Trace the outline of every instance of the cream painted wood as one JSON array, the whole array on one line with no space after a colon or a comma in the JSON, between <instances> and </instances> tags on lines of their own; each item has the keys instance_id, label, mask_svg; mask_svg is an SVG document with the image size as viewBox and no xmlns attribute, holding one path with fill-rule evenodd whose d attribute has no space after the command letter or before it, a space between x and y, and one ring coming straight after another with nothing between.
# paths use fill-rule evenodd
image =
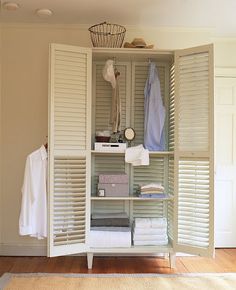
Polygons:
<instances>
[{"instance_id":1,"label":"cream painted wood","mask_svg":"<svg viewBox=\"0 0 236 290\"><path fill-rule=\"evenodd\" d=\"M153 200L161 202L164 200L165 201L169 201L173 200L173 197L169 196L171 197L162 198L157 200L156 198L145 198L139 199L141 198L133 196L123 197L101 197L93 196L95 197L91 197L91 200L101 201L106 200L130 200L139 201L141 202L147 200Z\"/></svg>"},{"instance_id":2,"label":"cream painted wood","mask_svg":"<svg viewBox=\"0 0 236 290\"><path fill-rule=\"evenodd\" d=\"M111 92L109 85L101 77L102 64L108 59L114 59L122 72L121 84L122 92L122 104L125 114L122 115L122 126L132 126L136 128L138 133L137 140L142 143L143 127L143 91L146 78L148 61L151 59L156 62L160 70L161 89L164 97L164 102L167 109L166 130L167 135L166 140L170 151L150 153L151 166L147 167L141 167L133 168L129 165L124 163L124 153L98 152L92 150L90 143L89 155L86 147L83 151L84 156L91 156L92 167L90 173L92 181L90 186L90 175L88 179L92 194L91 198L86 195L88 205L91 204L85 225L88 229L90 225L89 216L91 212L115 212L126 211L132 222L135 217L149 217L166 216L168 220L169 245L161 247L157 246L122 248L87 248L88 267L92 268L93 253L170 253L170 265L174 267L175 253L178 250L196 254L210 254L212 233L212 217L205 207L211 203L212 183L212 164L213 158L212 151L212 125L213 115L211 109L212 104L208 97L212 92L213 84L210 76L213 76L212 67L212 54L211 47L205 45L204 47L181 51L177 51L175 64L173 63L174 51L165 51L134 49L104 49L98 48L92 49L93 61L93 96L92 119L92 132L89 138L89 142L94 142L95 130L109 130L108 120L109 108L107 104ZM102 171L125 171L129 174L130 184L130 194L134 193L139 183L154 181L158 180L163 183L168 190L169 198L160 200L148 199L140 199L132 196L125 198L100 198L96 197L97 175ZM188 218L188 212L192 213L196 207L200 221L195 221L195 226L203 223L206 227L200 232L200 243L199 237L193 234L188 237L186 244L183 231L176 231L175 218L183 218L177 214L181 213ZM183 193L186 186L192 190L198 185L203 187L203 194L195 197L190 194L186 194L187 202L187 208L183 207L177 210L178 200L176 185ZM184 184L178 184L179 172L184 172ZM67 153L71 158L76 157L64 148L59 151L63 156ZM191 142L189 135L193 130L195 142ZM189 124L194 116L192 130L189 130ZM192 199L200 206L193 207L191 203ZM199 127L196 118L198 114L201 118ZM194 66L195 75L190 72ZM192 171L196 175L192 180ZM197 60L192 56L198 54ZM103 96L108 100L104 103ZM180 240L176 240L178 233ZM177 58L182 58L182 62ZM195 110L191 107L195 105ZM79 246L78 251L82 250Z\"/></svg>"},{"instance_id":3,"label":"cream painted wood","mask_svg":"<svg viewBox=\"0 0 236 290\"><path fill-rule=\"evenodd\" d=\"M235 77L221 76L215 78L215 150L215 227L215 247L236 247L236 221L235 217L236 209L236 70L234 71ZM222 73L226 73L224 69ZM230 71L232 74L232 69Z\"/></svg>"},{"instance_id":4,"label":"cream painted wood","mask_svg":"<svg viewBox=\"0 0 236 290\"><path fill-rule=\"evenodd\" d=\"M90 176L91 122L91 50L64 45L52 44L50 50L50 79L49 102L49 186L49 223L48 246L48 256L54 256L77 253L86 251L90 218L89 214L90 210Z\"/></svg>"},{"instance_id":5,"label":"cream painted wood","mask_svg":"<svg viewBox=\"0 0 236 290\"><path fill-rule=\"evenodd\" d=\"M213 73L212 69L213 61L213 50L212 46L203 46L195 48L177 51L175 55L175 91L176 95L175 106L175 180L174 184L175 198L175 209L174 250L194 254L212 256L214 249L214 237L213 226L214 222L213 201L213 152L213 110L214 106L213 97Z\"/></svg>"}]
</instances>

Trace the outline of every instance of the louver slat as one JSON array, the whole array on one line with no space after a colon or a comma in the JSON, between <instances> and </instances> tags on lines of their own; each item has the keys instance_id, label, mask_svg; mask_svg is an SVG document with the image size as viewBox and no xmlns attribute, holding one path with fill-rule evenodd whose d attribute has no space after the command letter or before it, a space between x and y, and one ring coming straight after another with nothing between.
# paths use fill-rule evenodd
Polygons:
<instances>
[{"instance_id":1,"label":"louver slat","mask_svg":"<svg viewBox=\"0 0 236 290\"><path fill-rule=\"evenodd\" d=\"M126 209L125 205L125 201L114 201L100 200L98 201L93 201L92 206L93 206L92 211L96 213L114 213L127 212L128 216L129 214Z\"/></svg>"},{"instance_id":2,"label":"louver slat","mask_svg":"<svg viewBox=\"0 0 236 290\"><path fill-rule=\"evenodd\" d=\"M133 167L133 196L137 195L137 192L139 188L139 185L155 182L155 183L158 182L164 185L164 158L162 157L157 158L151 157L150 160L150 165L148 166L141 166Z\"/></svg>"},{"instance_id":3,"label":"louver slat","mask_svg":"<svg viewBox=\"0 0 236 290\"><path fill-rule=\"evenodd\" d=\"M87 127L86 123L87 109L87 57L86 53L81 53L79 57L77 53L58 50L56 48L54 58L54 76L53 83L54 101L53 105L54 115L54 139L54 150L86 150Z\"/></svg>"},{"instance_id":4,"label":"louver slat","mask_svg":"<svg viewBox=\"0 0 236 290\"><path fill-rule=\"evenodd\" d=\"M175 70L174 65L172 65L170 71L170 90L169 109L169 149L170 151L174 151L174 139L175 125L174 121L175 113Z\"/></svg>"},{"instance_id":5,"label":"louver slat","mask_svg":"<svg viewBox=\"0 0 236 290\"><path fill-rule=\"evenodd\" d=\"M173 241L174 223L174 203L173 201L169 201L167 204L168 230L168 234L170 239L171 238ZM169 159L168 170L169 170L168 181L169 190L168 194L172 197L174 197L174 160L171 156Z\"/></svg>"},{"instance_id":6,"label":"louver slat","mask_svg":"<svg viewBox=\"0 0 236 290\"><path fill-rule=\"evenodd\" d=\"M179 58L179 108L179 120L178 129L179 151L199 151L205 152L209 150L208 137L209 139L209 82L208 78L209 72L209 64L208 52L203 54L196 54L186 58L185 56Z\"/></svg>"},{"instance_id":7,"label":"louver slat","mask_svg":"<svg viewBox=\"0 0 236 290\"><path fill-rule=\"evenodd\" d=\"M133 218L140 217L163 217L164 215L164 202L158 201L144 201L140 202L138 201L134 201L133 204Z\"/></svg>"},{"instance_id":8,"label":"louver slat","mask_svg":"<svg viewBox=\"0 0 236 290\"><path fill-rule=\"evenodd\" d=\"M179 216L178 225L178 242L182 243L193 246L192 245L200 247L209 245L209 213L210 215L209 206L210 197L209 174L209 161L181 160L179 162L179 201L178 218ZM190 187L192 190L192 194L186 193L185 189ZM204 197L200 199L201 193L201 187L204 187ZM185 226L186 222L192 226L187 227ZM205 177L204 179L198 178L204 175ZM204 228L204 231L201 229Z\"/></svg>"},{"instance_id":9,"label":"louver slat","mask_svg":"<svg viewBox=\"0 0 236 290\"><path fill-rule=\"evenodd\" d=\"M86 161L85 157L77 158L59 158L55 157L54 168L54 194L53 198L54 202L53 233L54 246L59 245L66 245L76 243L85 243L86 204ZM80 183L74 183L73 179L80 180Z\"/></svg>"}]
</instances>

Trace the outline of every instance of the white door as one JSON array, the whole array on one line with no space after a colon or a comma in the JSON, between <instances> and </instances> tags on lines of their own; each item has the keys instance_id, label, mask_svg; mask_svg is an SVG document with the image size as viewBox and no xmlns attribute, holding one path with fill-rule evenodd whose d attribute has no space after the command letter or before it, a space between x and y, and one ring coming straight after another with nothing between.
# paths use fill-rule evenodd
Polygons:
<instances>
[{"instance_id":1,"label":"white door","mask_svg":"<svg viewBox=\"0 0 236 290\"><path fill-rule=\"evenodd\" d=\"M215 82L215 247L236 247L236 78L222 77L216 77Z\"/></svg>"},{"instance_id":2,"label":"white door","mask_svg":"<svg viewBox=\"0 0 236 290\"><path fill-rule=\"evenodd\" d=\"M54 256L78 253L86 251L87 247L86 243L88 238L90 197L91 128L91 49L82 48L64 45L52 44L50 52L49 116L49 211L48 256Z\"/></svg>"}]
</instances>

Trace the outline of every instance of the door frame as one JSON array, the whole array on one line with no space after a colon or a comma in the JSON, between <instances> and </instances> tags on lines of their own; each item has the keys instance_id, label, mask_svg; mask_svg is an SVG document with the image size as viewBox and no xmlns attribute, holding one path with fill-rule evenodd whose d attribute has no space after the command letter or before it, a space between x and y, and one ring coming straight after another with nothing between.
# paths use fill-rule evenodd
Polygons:
<instances>
[{"instance_id":1,"label":"door frame","mask_svg":"<svg viewBox=\"0 0 236 290\"><path fill-rule=\"evenodd\" d=\"M214 79L215 78L236 78L236 67L215 67ZM214 116L216 119L216 109L214 104ZM217 164L215 162L214 175L216 175L216 168ZM214 150L214 160L216 160L216 153ZM216 132L216 127L214 127L214 131ZM215 139L216 138L216 134L214 134ZM214 123L216 124L215 120ZM215 99L215 94L214 97ZM214 192L216 192L215 190ZM215 104L215 101L214 102ZM214 141L215 143L215 140ZM216 182L216 179L215 180Z\"/></svg>"}]
</instances>

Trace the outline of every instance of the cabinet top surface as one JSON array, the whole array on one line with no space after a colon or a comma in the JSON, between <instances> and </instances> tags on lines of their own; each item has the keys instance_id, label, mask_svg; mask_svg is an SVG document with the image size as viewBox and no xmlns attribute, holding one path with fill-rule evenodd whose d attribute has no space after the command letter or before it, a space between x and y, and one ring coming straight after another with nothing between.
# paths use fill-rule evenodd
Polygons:
<instances>
[{"instance_id":1,"label":"cabinet top surface","mask_svg":"<svg viewBox=\"0 0 236 290\"><path fill-rule=\"evenodd\" d=\"M121 60L143 60L148 58L151 59L161 61L172 61L173 59L174 54L174 50L170 50L148 49L143 49L123 48L92 48L92 52L94 60L100 60L107 59L108 56L113 57L119 58Z\"/></svg>"}]
</instances>

